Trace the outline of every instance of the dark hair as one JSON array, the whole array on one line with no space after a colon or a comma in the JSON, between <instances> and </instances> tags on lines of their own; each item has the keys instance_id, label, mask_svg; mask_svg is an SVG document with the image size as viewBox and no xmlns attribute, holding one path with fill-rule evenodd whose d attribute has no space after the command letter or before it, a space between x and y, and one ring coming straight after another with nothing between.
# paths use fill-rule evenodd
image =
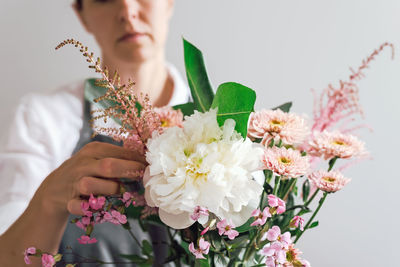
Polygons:
<instances>
[{"instance_id":1,"label":"dark hair","mask_svg":"<svg viewBox=\"0 0 400 267\"><path fill-rule=\"evenodd\" d=\"M77 9L79 10L82 9L82 0L76 0Z\"/></svg>"}]
</instances>

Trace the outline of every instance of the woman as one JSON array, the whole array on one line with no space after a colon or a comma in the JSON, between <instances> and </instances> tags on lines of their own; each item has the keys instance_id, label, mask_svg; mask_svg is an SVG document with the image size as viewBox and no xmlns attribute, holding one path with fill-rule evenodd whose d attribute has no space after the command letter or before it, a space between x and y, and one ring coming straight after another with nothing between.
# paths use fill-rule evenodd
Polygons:
<instances>
[{"instance_id":1,"label":"woman","mask_svg":"<svg viewBox=\"0 0 400 267\"><path fill-rule=\"evenodd\" d=\"M145 167L144 159L135 153L115 145L97 142L87 144L71 157L72 152L91 140L82 140L85 126L85 113L82 108L83 102L83 84L71 86L45 96L28 96L22 101L10 133L8 144L0 156L0 213L2 232L6 230L0 237L0 266L24 266L22 252L28 247L34 246L50 253L56 253L67 225L69 214L81 215L81 196L96 194L108 195L117 193L118 185L113 178L136 178L126 174ZM101 49L103 62L111 71L118 70L124 83L133 77L138 91L148 94L154 106L173 105L186 102L189 96L187 88L175 70L165 62L165 45L169 21L173 11L174 0L77 0L73 6L84 28L95 37ZM40 259L31 257L34 265L40 265ZM73 236L74 241L80 236Z\"/></svg>"}]
</instances>

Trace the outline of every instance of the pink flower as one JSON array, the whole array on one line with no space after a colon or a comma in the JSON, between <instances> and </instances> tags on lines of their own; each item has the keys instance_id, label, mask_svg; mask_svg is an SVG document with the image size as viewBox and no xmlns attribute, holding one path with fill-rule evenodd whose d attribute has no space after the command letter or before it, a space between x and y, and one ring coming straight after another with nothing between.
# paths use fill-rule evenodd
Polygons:
<instances>
[{"instance_id":1,"label":"pink flower","mask_svg":"<svg viewBox=\"0 0 400 267\"><path fill-rule=\"evenodd\" d=\"M252 216L253 216L255 220L251 225L251 226L255 226L259 225L261 226L265 224L267 219L268 218L272 216L270 212L268 207L264 208L263 212L261 212L259 208L255 210L252 212Z\"/></svg>"},{"instance_id":2,"label":"pink flower","mask_svg":"<svg viewBox=\"0 0 400 267\"><path fill-rule=\"evenodd\" d=\"M232 228L236 227L232 224L228 224L226 220L227 219L223 219L223 220L217 223L217 227L219 232L219 235L224 235L228 236L229 239L232 240L237 236L239 235L238 231L237 231Z\"/></svg>"},{"instance_id":3,"label":"pink flower","mask_svg":"<svg viewBox=\"0 0 400 267\"><path fill-rule=\"evenodd\" d=\"M284 147L278 148L277 146L272 148L268 148L265 150L263 162L264 164L264 168L270 170L279 175L283 178L297 178L306 174L310 167L309 160L309 156L302 156L299 151L291 149L292 148L287 149Z\"/></svg>"},{"instance_id":4,"label":"pink flower","mask_svg":"<svg viewBox=\"0 0 400 267\"><path fill-rule=\"evenodd\" d=\"M268 230L265 236L267 240L272 241L276 241L281 233L281 231L279 227L277 226L273 226L272 228Z\"/></svg>"},{"instance_id":5,"label":"pink flower","mask_svg":"<svg viewBox=\"0 0 400 267\"><path fill-rule=\"evenodd\" d=\"M309 178L312 183L321 190L325 192L333 193L336 192L344 187L351 179L346 178L338 171L332 171L328 172L326 171L320 170L314 172L310 174Z\"/></svg>"},{"instance_id":6,"label":"pink flower","mask_svg":"<svg viewBox=\"0 0 400 267\"><path fill-rule=\"evenodd\" d=\"M286 252L284 248L281 243L277 242L273 242L268 244L262 249L261 254L267 257L266 261L266 265L269 266L276 266L277 262L279 264L284 264L286 261Z\"/></svg>"},{"instance_id":7,"label":"pink flower","mask_svg":"<svg viewBox=\"0 0 400 267\"><path fill-rule=\"evenodd\" d=\"M91 194L88 202L90 206L93 210L98 210L102 209L104 205L106 200L105 197L101 196L96 198L96 197L93 196L93 194Z\"/></svg>"},{"instance_id":8,"label":"pink flower","mask_svg":"<svg viewBox=\"0 0 400 267\"><path fill-rule=\"evenodd\" d=\"M125 207L129 207L131 204L135 205L136 203L136 201L134 201L134 195L130 192L125 192L123 195L122 199L121 199L125 205Z\"/></svg>"},{"instance_id":9,"label":"pink flower","mask_svg":"<svg viewBox=\"0 0 400 267\"><path fill-rule=\"evenodd\" d=\"M199 206L197 206L194 211L194 212L190 217L192 220L197 221L201 224L205 224L208 220L209 215L209 211L205 208L203 208Z\"/></svg>"},{"instance_id":10,"label":"pink flower","mask_svg":"<svg viewBox=\"0 0 400 267\"><path fill-rule=\"evenodd\" d=\"M36 254L36 248L34 247L31 247L27 248L24 252L24 260L26 264L31 264L31 262L29 258L30 255L32 255Z\"/></svg>"},{"instance_id":11,"label":"pink flower","mask_svg":"<svg viewBox=\"0 0 400 267\"><path fill-rule=\"evenodd\" d=\"M210 243L206 241L205 241L203 237L202 236L199 240L198 245L199 245L198 249L195 249L194 246L194 242L190 243L189 247L189 251L194 255L195 255L196 259L204 259L206 258L202 255L204 254L207 255L209 251L210 245Z\"/></svg>"},{"instance_id":12,"label":"pink flower","mask_svg":"<svg viewBox=\"0 0 400 267\"><path fill-rule=\"evenodd\" d=\"M82 201L81 204L81 208L85 216L92 217L93 214L90 210L89 212L90 204L88 202L84 201Z\"/></svg>"},{"instance_id":13,"label":"pink flower","mask_svg":"<svg viewBox=\"0 0 400 267\"><path fill-rule=\"evenodd\" d=\"M268 145L273 138L276 144L280 139L285 144L292 145L301 143L308 134L308 128L306 125L304 118L292 113L286 113L279 109L275 110L263 110L252 113L249 120L248 135L251 138L262 138L262 144Z\"/></svg>"},{"instance_id":14,"label":"pink flower","mask_svg":"<svg viewBox=\"0 0 400 267\"><path fill-rule=\"evenodd\" d=\"M110 211L112 212L105 212L103 217L104 221L109 222L110 222L116 225L123 224L127 223L127 219L126 216L115 210Z\"/></svg>"},{"instance_id":15,"label":"pink flower","mask_svg":"<svg viewBox=\"0 0 400 267\"><path fill-rule=\"evenodd\" d=\"M268 203L271 208L274 208L269 210L273 216L276 212L276 214L280 214L284 213L286 209L286 205L284 201L278 197L272 194L268 195Z\"/></svg>"},{"instance_id":16,"label":"pink flower","mask_svg":"<svg viewBox=\"0 0 400 267\"><path fill-rule=\"evenodd\" d=\"M266 239L272 242L273 241L278 241L284 248L288 248L288 246L292 243L291 238L290 232L286 232L283 234L281 234L281 231L279 227L277 226L273 226L272 228L267 231L261 239L261 240L265 240Z\"/></svg>"},{"instance_id":17,"label":"pink flower","mask_svg":"<svg viewBox=\"0 0 400 267\"><path fill-rule=\"evenodd\" d=\"M299 216L295 216L291 221L290 223L290 227L295 228L300 227L300 230L304 231L304 219Z\"/></svg>"},{"instance_id":18,"label":"pink flower","mask_svg":"<svg viewBox=\"0 0 400 267\"><path fill-rule=\"evenodd\" d=\"M154 111L158 114L161 124L163 128L173 127L175 126L182 127L183 119L183 113L179 110L175 110L171 107L167 106L160 108L154 108Z\"/></svg>"},{"instance_id":19,"label":"pink flower","mask_svg":"<svg viewBox=\"0 0 400 267\"><path fill-rule=\"evenodd\" d=\"M365 156L367 153L364 146L364 143L354 136L349 134L343 134L337 131L332 132L325 131L314 134L309 144L308 153L314 156L323 156L326 160L334 157L347 158Z\"/></svg>"},{"instance_id":20,"label":"pink flower","mask_svg":"<svg viewBox=\"0 0 400 267\"><path fill-rule=\"evenodd\" d=\"M84 235L83 235L79 238L78 239L79 243L82 244L92 244L97 242L97 239L95 238L90 238L90 236Z\"/></svg>"},{"instance_id":21,"label":"pink flower","mask_svg":"<svg viewBox=\"0 0 400 267\"><path fill-rule=\"evenodd\" d=\"M45 254L42 254L42 259L41 257L42 263L42 267L50 267L54 266L55 262L54 257L51 255L47 254L43 253Z\"/></svg>"}]
</instances>

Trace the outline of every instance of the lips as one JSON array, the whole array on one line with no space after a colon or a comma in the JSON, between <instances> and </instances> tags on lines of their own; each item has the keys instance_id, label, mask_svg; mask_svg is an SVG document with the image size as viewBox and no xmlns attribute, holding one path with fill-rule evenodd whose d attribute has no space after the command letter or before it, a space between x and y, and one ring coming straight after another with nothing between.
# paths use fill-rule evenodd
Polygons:
<instances>
[{"instance_id":1,"label":"lips","mask_svg":"<svg viewBox=\"0 0 400 267\"><path fill-rule=\"evenodd\" d=\"M123 36L118 39L118 42L134 42L140 39L146 35L145 33L135 32L131 32L133 33L127 33L123 35Z\"/></svg>"}]
</instances>

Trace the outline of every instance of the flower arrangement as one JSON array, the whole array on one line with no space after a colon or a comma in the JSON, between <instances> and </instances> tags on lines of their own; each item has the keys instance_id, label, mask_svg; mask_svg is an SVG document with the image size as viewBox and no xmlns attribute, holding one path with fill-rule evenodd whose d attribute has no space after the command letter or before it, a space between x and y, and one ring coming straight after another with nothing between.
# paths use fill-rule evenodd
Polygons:
<instances>
[{"instance_id":1,"label":"flower arrangement","mask_svg":"<svg viewBox=\"0 0 400 267\"><path fill-rule=\"evenodd\" d=\"M107 120L111 118L120 124L121 128L97 128L97 133L104 133L122 142L123 146L145 155L148 165L144 173L136 173L143 190L132 191L122 182L119 196L92 196L81 205L85 215L71 221L85 233L77 239L80 244L94 245L97 241L92 232L95 225L107 222L124 227L142 249L141 255L121 255L129 262L142 266L152 266L154 259L152 244L147 240L140 242L130 228L127 217L138 219L144 230L151 224L163 224L170 239L168 256L163 263L173 263L177 266L310 266L309 262L299 256L301 252L294 246L305 232L317 226L316 216L329 194L340 191L350 180L341 173L348 163L340 168L336 167L337 162L363 158L367 155L364 143L349 133L360 127L346 128L356 113L363 114L358 101L357 81L362 77L362 72L380 51L387 47L394 47L389 43L385 43L363 62L360 68L352 73L348 81L341 81L338 89L330 85L314 104L314 120L309 122L301 116L290 112L292 103L287 103L273 109L254 111L256 95L253 90L237 83L222 83L214 93L207 76L202 54L196 47L184 40L185 63L188 80L194 102L173 107L153 108L147 96L135 94L133 81L121 86L118 74L112 76L100 67L100 59L96 60L80 42L71 39L63 42L57 48L70 44L77 46L94 70L103 76L86 91L86 96L102 107L94 118ZM30 256L42 257L43 266L51 266L64 260L61 254L52 255L30 246L24 253L25 263L30 264ZM326 161L326 170L316 169L316 161ZM316 209L311 211L310 206L316 198L320 198ZM69 266L74 266L74 262L64 262ZM333 130L342 121L342 127Z\"/></svg>"}]
</instances>

